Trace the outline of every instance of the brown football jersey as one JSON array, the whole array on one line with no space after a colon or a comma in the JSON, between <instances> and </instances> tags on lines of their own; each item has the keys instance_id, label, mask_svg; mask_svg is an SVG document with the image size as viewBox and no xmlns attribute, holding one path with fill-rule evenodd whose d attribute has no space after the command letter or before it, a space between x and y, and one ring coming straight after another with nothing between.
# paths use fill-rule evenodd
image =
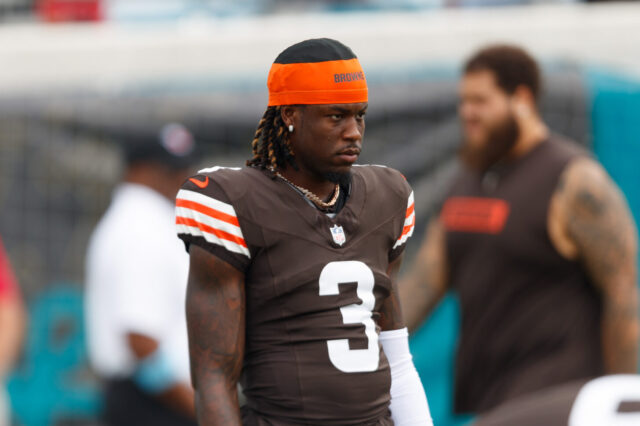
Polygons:
<instances>
[{"instance_id":1,"label":"brown football jersey","mask_svg":"<svg viewBox=\"0 0 640 426\"><path fill-rule=\"evenodd\" d=\"M246 299L246 347L241 381L246 395L249 414L245 418L246 423L280 425L303 424L379 425L392 424L389 414L390 370L378 340L379 329L377 322L381 305L392 289L387 272L389 264L400 255L414 227L413 194L404 177L395 170L378 166L353 167L349 197L343 207L333 219L313 207L288 183L256 168L233 169L213 168L203 170L184 184L177 197L177 223L179 236L187 245L194 244L204 248L245 273Z\"/></svg>"}]
</instances>

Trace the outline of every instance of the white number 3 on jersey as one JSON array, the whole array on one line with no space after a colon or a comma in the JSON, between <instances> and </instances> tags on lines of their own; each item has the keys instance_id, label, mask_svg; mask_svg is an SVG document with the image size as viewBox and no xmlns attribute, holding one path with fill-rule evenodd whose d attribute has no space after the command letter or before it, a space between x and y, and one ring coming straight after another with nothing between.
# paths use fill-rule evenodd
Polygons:
<instances>
[{"instance_id":1,"label":"white number 3 on jersey","mask_svg":"<svg viewBox=\"0 0 640 426\"><path fill-rule=\"evenodd\" d=\"M340 370L347 373L376 371L379 364L379 352L378 337L372 317L372 311L375 305L375 298L373 293L374 283L374 276L372 271L365 263L358 261L340 261L328 263L322 270L319 280L319 292L320 296L339 294L339 283L357 283L357 296L362 300L362 304L351 304L340 309L344 324L363 324L368 342L368 349L350 349L348 339L339 339L327 341L329 357L334 366Z\"/></svg>"}]
</instances>

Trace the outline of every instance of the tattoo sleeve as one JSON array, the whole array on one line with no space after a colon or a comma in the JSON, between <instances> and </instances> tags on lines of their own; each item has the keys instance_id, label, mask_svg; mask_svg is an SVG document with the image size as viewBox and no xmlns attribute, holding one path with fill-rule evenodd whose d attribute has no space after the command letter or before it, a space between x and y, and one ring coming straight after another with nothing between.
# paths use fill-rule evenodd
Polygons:
<instances>
[{"instance_id":1,"label":"tattoo sleeve","mask_svg":"<svg viewBox=\"0 0 640 426\"><path fill-rule=\"evenodd\" d=\"M398 290L405 321L410 331L415 330L431 312L445 294L447 285L447 274L445 238L445 231L438 219L433 219L428 227L425 239L409 271L399 283Z\"/></svg>"},{"instance_id":2,"label":"tattoo sleeve","mask_svg":"<svg viewBox=\"0 0 640 426\"><path fill-rule=\"evenodd\" d=\"M636 228L623 195L600 166L590 160L580 160L570 165L559 188L564 194L566 205L566 224L569 236L577 247L579 257L592 281L600 289L603 299L602 339L605 367L608 373L633 373L637 372L638 350L638 299L636 258L637 248Z\"/></svg>"},{"instance_id":3,"label":"tattoo sleeve","mask_svg":"<svg viewBox=\"0 0 640 426\"><path fill-rule=\"evenodd\" d=\"M244 275L230 265L196 246L192 245L190 251L190 268L187 292L186 308L192 380L195 392L196 413L199 425L242 425L237 396L237 384L241 370L244 352L245 324L245 308Z\"/></svg>"}]
</instances>

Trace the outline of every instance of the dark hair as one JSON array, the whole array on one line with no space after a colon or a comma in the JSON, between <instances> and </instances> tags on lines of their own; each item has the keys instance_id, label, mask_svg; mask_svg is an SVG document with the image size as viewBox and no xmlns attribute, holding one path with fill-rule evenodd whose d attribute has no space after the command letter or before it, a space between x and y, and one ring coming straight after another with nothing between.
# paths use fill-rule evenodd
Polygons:
<instances>
[{"instance_id":1,"label":"dark hair","mask_svg":"<svg viewBox=\"0 0 640 426\"><path fill-rule=\"evenodd\" d=\"M290 143L288 130L282 118L280 106L270 106L266 110L262 118L259 123L252 142L252 146L253 158L246 162L247 166L257 167L263 169L270 169L274 171L280 168L284 168L288 164L297 169L297 165L294 156Z\"/></svg>"},{"instance_id":2,"label":"dark hair","mask_svg":"<svg viewBox=\"0 0 640 426\"><path fill-rule=\"evenodd\" d=\"M463 70L465 74L481 71L489 71L493 73L495 77L497 85L508 94L513 94L519 86L524 86L530 89L535 100L537 101L539 96L541 83L540 72L537 62L523 49L519 47L511 45L491 45L480 50L467 60Z\"/></svg>"}]
</instances>

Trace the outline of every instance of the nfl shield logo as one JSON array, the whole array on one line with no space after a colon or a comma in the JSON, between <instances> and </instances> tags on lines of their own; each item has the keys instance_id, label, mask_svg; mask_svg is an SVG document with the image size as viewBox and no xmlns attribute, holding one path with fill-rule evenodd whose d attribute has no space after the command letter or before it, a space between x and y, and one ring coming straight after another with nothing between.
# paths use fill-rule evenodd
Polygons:
<instances>
[{"instance_id":1,"label":"nfl shield logo","mask_svg":"<svg viewBox=\"0 0 640 426\"><path fill-rule=\"evenodd\" d=\"M330 228L330 229L334 242L340 246L342 246L346 241L346 237L342 226L337 225L337 224Z\"/></svg>"}]
</instances>

